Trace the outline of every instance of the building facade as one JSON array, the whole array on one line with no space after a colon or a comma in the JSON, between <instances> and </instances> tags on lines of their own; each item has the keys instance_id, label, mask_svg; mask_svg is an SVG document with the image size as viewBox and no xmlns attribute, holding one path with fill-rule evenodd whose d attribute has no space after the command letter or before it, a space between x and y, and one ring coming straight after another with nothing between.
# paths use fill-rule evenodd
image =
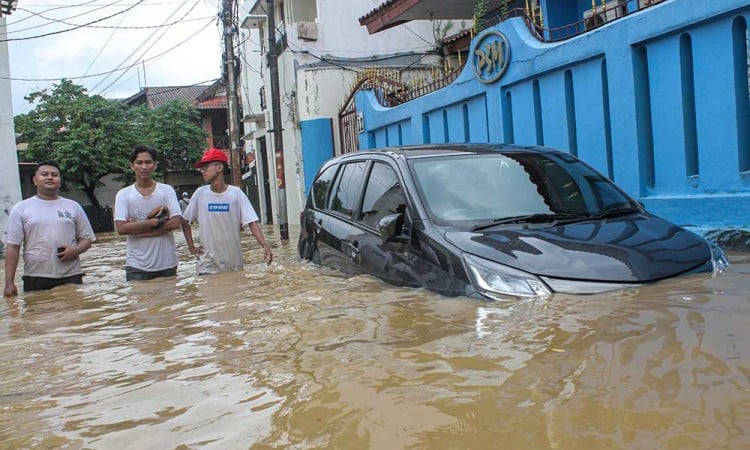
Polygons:
<instances>
[{"instance_id":1,"label":"building facade","mask_svg":"<svg viewBox=\"0 0 750 450\"><path fill-rule=\"evenodd\" d=\"M441 60L433 22L414 23L376 35L369 35L356 19L372 7L372 1L352 0L344 8L338 0L248 0L240 8L240 53L245 151L256 156L244 177L258 177L259 216L266 223L280 222L279 193L284 191L287 223L297 223L307 190L320 164L335 154L340 144L338 115L359 73L369 67L385 67L402 71L418 71L435 66ZM272 9L275 23L273 37L278 51L275 57L278 68L278 93L272 92L273 82L269 67L268 14ZM274 124L271 109L276 93L280 107L281 123ZM272 132L281 129L281 146L276 142Z\"/></svg>"},{"instance_id":2,"label":"building facade","mask_svg":"<svg viewBox=\"0 0 750 450\"><path fill-rule=\"evenodd\" d=\"M6 233L6 227L11 208L22 199L17 152L16 148L11 95L10 70L9 64L8 47L5 41L7 37L6 18L0 14L0 155L3 162L0 166L0 230L2 230L2 249L5 249Z\"/></svg>"},{"instance_id":3,"label":"building facade","mask_svg":"<svg viewBox=\"0 0 750 450\"><path fill-rule=\"evenodd\" d=\"M361 149L432 142L499 142L556 147L576 155L611 179L655 213L683 225L715 227L750 227L750 56L748 45L749 3L745 0L664 0L598 1L541 2L543 20L556 29L532 27L529 17L510 18L474 36L465 68L449 86L394 107L384 107L373 89L357 92L356 107L364 122L359 138ZM560 40L553 34L572 21L585 32ZM478 54L490 58L490 48L503 48L492 57L491 66ZM502 67L500 74L488 73Z\"/></svg>"}]
</instances>

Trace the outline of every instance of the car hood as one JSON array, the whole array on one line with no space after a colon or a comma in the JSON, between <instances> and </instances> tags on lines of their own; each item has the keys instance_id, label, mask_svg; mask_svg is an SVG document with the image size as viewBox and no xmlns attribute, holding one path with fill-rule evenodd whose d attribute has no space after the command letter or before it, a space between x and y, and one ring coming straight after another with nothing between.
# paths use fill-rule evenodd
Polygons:
<instances>
[{"instance_id":1,"label":"car hood","mask_svg":"<svg viewBox=\"0 0 750 450\"><path fill-rule=\"evenodd\" d=\"M636 214L620 218L581 222L556 226L531 224L526 227L519 225L503 225L479 232L462 232L450 231L445 233L446 240L466 252L540 276L568 279L607 282L647 282L669 277L691 270L707 262L711 257L708 243L697 235L660 218L646 214Z\"/></svg>"}]
</instances>

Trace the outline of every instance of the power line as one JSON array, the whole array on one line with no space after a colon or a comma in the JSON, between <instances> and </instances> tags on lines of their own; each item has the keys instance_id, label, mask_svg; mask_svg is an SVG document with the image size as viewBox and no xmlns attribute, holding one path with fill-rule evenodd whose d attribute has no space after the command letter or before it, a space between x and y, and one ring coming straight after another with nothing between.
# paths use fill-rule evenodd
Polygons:
<instances>
[{"instance_id":1,"label":"power line","mask_svg":"<svg viewBox=\"0 0 750 450\"><path fill-rule=\"evenodd\" d=\"M149 41L160 30L158 29L153 31L150 35L127 56L123 59L118 68L127 63L127 61ZM187 4L188 0L184 0L165 20L171 19L183 6ZM158 37L137 59L141 59L158 41ZM102 90L102 94L125 74L124 72ZM192 6L182 17L182 18L186 17L198 4L198 0ZM100 85L110 76L107 76L96 83L92 90L96 89ZM162 37L168 31L170 27L168 27L162 30Z\"/></svg>"},{"instance_id":2,"label":"power line","mask_svg":"<svg viewBox=\"0 0 750 450\"><path fill-rule=\"evenodd\" d=\"M201 20L213 17L211 16L189 19L182 18L178 20L169 23L157 25L137 26L121 26L118 24L117 26L95 25L82 25L68 22L64 20L50 18L31 12L33 14L44 19L49 21L49 23L41 25L42 26L54 23L61 23L66 25L79 27L84 26L88 28L109 29L131 29L135 30L142 29L150 29L168 27L178 23ZM30 27L25 29L12 31L13 33L38 28L38 26L34 27Z\"/></svg>"},{"instance_id":3,"label":"power line","mask_svg":"<svg viewBox=\"0 0 750 450\"><path fill-rule=\"evenodd\" d=\"M61 9L76 8L88 5L95 2L100 0L89 0L89 1L76 5L71 5L54 7L43 11L40 13L45 13ZM30 19L34 16L29 15L18 20L7 23L7 26L13 26ZM112 4L108 5L104 5L103 8L108 7L114 5ZM124 0L119 0L114 3L115 4L119 3ZM16 30L19 31L24 31L33 27L22 30ZM12 32L8 32L9 35ZM44 6L49 6L48 4ZM94 10L101 9L98 8ZM23 9L24 11L28 10Z\"/></svg>"},{"instance_id":4,"label":"power line","mask_svg":"<svg viewBox=\"0 0 750 450\"><path fill-rule=\"evenodd\" d=\"M1 42L28 40L35 39L48 36L60 34L82 28L90 25L96 23L100 22L127 12L131 10L137 6L145 0L140 0L128 8L122 11L118 12L106 17L95 20L91 22L67 29L54 32L47 33L39 35L20 38L13 38L1 40L0 41Z\"/></svg>"},{"instance_id":5,"label":"power line","mask_svg":"<svg viewBox=\"0 0 750 450\"><path fill-rule=\"evenodd\" d=\"M202 31L212 24L214 20L211 20L194 34L172 47L150 58L138 61L126 67L117 68L112 70L90 75L71 77L47 78L29 78L7 77L0 77L0 79L14 81L41 82L53 82L61 80L59 79L77 80L97 77L129 69L144 62L149 62L159 58L164 55L181 46L193 38Z\"/></svg>"}]
</instances>

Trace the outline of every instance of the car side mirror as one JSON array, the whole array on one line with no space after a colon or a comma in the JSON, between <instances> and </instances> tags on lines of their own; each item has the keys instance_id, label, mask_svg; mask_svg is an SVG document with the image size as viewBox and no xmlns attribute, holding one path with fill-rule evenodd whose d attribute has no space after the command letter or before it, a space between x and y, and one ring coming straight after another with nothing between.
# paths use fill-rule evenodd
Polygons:
<instances>
[{"instance_id":1,"label":"car side mirror","mask_svg":"<svg viewBox=\"0 0 750 450\"><path fill-rule=\"evenodd\" d=\"M398 213L385 216L378 221L378 228L381 238L386 241L402 240L400 238L403 227L404 217L404 213Z\"/></svg>"}]
</instances>

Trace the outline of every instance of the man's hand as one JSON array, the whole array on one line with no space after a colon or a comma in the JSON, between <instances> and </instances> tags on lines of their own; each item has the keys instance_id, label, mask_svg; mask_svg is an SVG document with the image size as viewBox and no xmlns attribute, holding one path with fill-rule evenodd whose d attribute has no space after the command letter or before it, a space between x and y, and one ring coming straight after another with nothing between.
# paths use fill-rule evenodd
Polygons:
<instances>
[{"instance_id":1,"label":"man's hand","mask_svg":"<svg viewBox=\"0 0 750 450\"><path fill-rule=\"evenodd\" d=\"M169 209L165 206L158 206L150 211L146 219L157 219L157 223L152 228L157 228L163 226L165 222L169 219Z\"/></svg>"},{"instance_id":2,"label":"man's hand","mask_svg":"<svg viewBox=\"0 0 750 450\"><path fill-rule=\"evenodd\" d=\"M204 249L201 247L190 246L189 249L190 254L197 257L197 256L202 255L205 253Z\"/></svg>"},{"instance_id":3,"label":"man's hand","mask_svg":"<svg viewBox=\"0 0 750 450\"><path fill-rule=\"evenodd\" d=\"M16 286L12 283L6 283L4 289L4 297L9 298L18 295L18 291Z\"/></svg>"},{"instance_id":4,"label":"man's hand","mask_svg":"<svg viewBox=\"0 0 750 450\"><path fill-rule=\"evenodd\" d=\"M273 256L271 252L270 248L267 244L263 247L264 259L267 265L271 264L273 260Z\"/></svg>"}]
</instances>

